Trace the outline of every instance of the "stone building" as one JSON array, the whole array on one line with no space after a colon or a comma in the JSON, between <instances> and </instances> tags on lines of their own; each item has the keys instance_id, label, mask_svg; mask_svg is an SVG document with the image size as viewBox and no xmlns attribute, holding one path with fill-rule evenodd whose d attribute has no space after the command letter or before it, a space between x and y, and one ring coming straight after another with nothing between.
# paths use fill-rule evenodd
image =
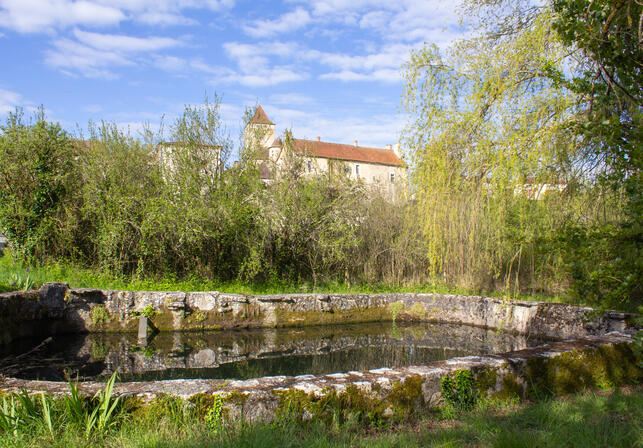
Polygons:
<instances>
[{"instance_id":1,"label":"stone building","mask_svg":"<svg viewBox=\"0 0 643 448\"><path fill-rule=\"evenodd\" d=\"M164 177L172 176L177 174L177 165L184 164L201 167L202 175L211 178L219 178L223 170L223 164L221 156L222 148L221 146L209 144L190 144L178 142L162 142L157 145L157 152Z\"/></svg>"},{"instance_id":2,"label":"stone building","mask_svg":"<svg viewBox=\"0 0 643 448\"><path fill-rule=\"evenodd\" d=\"M381 148L359 146L357 139L351 144L324 142L319 136L314 140L290 138L285 143L275 132L275 125L267 116L262 107L258 106L256 112L245 128L245 148L256 148L257 153L254 158L258 161L262 179L267 183L284 172L287 161L287 151L290 150L300 158L302 175L325 175L342 174L354 180L362 181L367 185L390 191L398 191L406 186L407 178L407 168L401 156L399 143Z\"/></svg>"}]
</instances>

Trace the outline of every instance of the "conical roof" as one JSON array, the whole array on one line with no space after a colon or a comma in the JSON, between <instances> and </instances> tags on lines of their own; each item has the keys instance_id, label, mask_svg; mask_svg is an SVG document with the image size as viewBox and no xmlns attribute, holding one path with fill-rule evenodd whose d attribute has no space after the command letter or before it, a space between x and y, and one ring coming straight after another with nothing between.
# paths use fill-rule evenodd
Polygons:
<instances>
[{"instance_id":1,"label":"conical roof","mask_svg":"<svg viewBox=\"0 0 643 448\"><path fill-rule=\"evenodd\" d=\"M259 104L253 117L249 122L253 124L274 125L274 123L270 121L265 112Z\"/></svg>"}]
</instances>

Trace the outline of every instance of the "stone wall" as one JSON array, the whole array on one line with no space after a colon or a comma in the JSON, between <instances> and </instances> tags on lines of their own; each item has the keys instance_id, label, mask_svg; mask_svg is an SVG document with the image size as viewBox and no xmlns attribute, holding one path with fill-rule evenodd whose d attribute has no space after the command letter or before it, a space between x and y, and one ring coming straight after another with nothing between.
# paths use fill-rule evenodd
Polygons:
<instances>
[{"instance_id":1,"label":"stone wall","mask_svg":"<svg viewBox=\"0 0 643 448\"><path fill-rule=\"evenodd\" d=\"M318 294L246 295L211 292L178 292L118 291L91 289L69 289L65 283L47 283L38 291L19 292L0 294L0 344L22 337L84 332L137 331L138 315L148 315L153 325L162 331L214 330L228 328L257 328L381 321L431 321L470 325L544 338L561 339L603 334L627 329L630 317L622 313L610 312L599 314L590 308L551 303L514 301L488 297L413 293L387 294Z\"/></svg>"},{"instance_id":2,"label":"stone wall","mask_svg":"<svg viewBox=\"0 0 643 448\"><path fill-rule=\"evenodd\" d=\"M371 412L379 418L402 416L417 409L434 405L440 398L440 379L460 369L470 370L474 375L476 388L480 394L501 397L528 397L569 393L589 387L611 387L643 380L643 375L631 348L630 316L612 312L599 314L588 308L537 302L517 302L485 297L430 294L311 294L250 296L209 292L140 292L70 289L65 284L46 284L38 291L0 294L0 335L5 342L19 337L79 332L100 332L136 330L137 315L146 314L162 330L187 330L254 327L269 327L386 320L435 321L499 329L529 336L567 340L528 349L490 355L462 357L402 368L384 368L323 375L277 376L243 380L176 380L117 383L114 393L149 400L161 393L194 399L210 400L214 394L223 396L227 417L243 416L248 419L270 419L285 410L298 412L301 418L321 418L334 406L368 406L355 412ZM25 390L58 394L70 393L67 382L33 381L0 377L0 392ZM105 386L101 382L87 382L80 385L81 391L92 394ZM134 357L131 370L140 372L149 368L141 357ZM199 365L210 361L186 357L182 362ZM165 368L168 361L159 357L148 360Z\"/></svg>"},{"instance_id":3,"label":"stone wall","mask_svg":"<svg viewBox=\"0 0 643 448\"><path fill-rule=\"evenodd\" d=\"M243 415L248 420L268 420L282 412L298 412L300 418L324 418L323 412L333 411L333 406L366 406L370 408L354 410L379 413L382 418L400 416L415 410L435 405L440 400L440 379L461 369L468 369L474 374L476 391L483 396L530 398L566 394L594 387L612 387L639 382L643 379L642 372L631 349L631 335L614 332L606 335L559 342L530 349L485 356L469 356L402 368L385 368L315 376L311 375L266 377L248 380L172 380L145 382L117 383L114 390L116 395L135 396L149 401L159 394L167 394L188 399L207 399L215 395L223 396L227 417L232 418ZM65 382L30 381L11 378L0 378L0 391L15 392L25 389L34 392L69 394L69 385ZM93 394L105 386L102 382L80 383L82 393Z\"/></svg>"}]
</instances>

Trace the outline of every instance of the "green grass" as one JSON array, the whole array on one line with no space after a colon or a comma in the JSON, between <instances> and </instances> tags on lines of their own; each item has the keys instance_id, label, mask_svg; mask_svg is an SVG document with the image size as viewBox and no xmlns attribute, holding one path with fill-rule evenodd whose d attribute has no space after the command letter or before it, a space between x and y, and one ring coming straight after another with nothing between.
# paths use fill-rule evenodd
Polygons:
<instances>
[{"instance_id":1,"label":"green grass","mask_svg":"<svg viewBox=\"0 0 643 448\"><path fill-rule=\"evenodd\" d=\"M33 288L38 288L45 282L66 282L73 288L89 288L138 291L146 290L159 291L215 291L246 294L273 294L318 292L327 293L399 293L404 292L454 294L481 294L480 292L438 284L397 285L380 283L372 284L353 284L350 288L344 283L334 282L320 283L315 288L311 282L296 283L274 280L264 283L237 281L214 281L193 277L179 279L170 277L150 278L121 277L94 269L90 269L63 262L53 263L43 266L27 266L8 252L0 258L0 292L16 290L28 278ZM562 296L528 295L518 295L515 299L570 303L569 299ZM504 297L503 291L483 294L491 296Z\"/></svg>"},{"instance_id":2,"label":"green grass","mask_svg":"<svg viewBox=\"0 0 643 448\"><path fill-rule=\"evenodd\" d=\"M246 423L224 424L213 430L194 409L178 399L166 397L156 401L149 407L132 410L120 409L116 424L104 432L96 432L87 439L83 430L71 424L55 399L52 407L53 435L44 423L31 422L17 435L8 433L0 434L0 446L20 448L27 447L146 447L150 448L177 447L261 447L265 448L314 447L338 448L343 447L377 448L392 447L575 447L643 447L643 391L639 388L627 394L616 392L610 394L589 392L576 396L542 401L526 405L484 405L473 411L459 415L457 419L441 420L438 412L419 415L413 422L377 429L361 427L355 424L327 425L315 421L301 422L287 420L273 423L250 424Z\"/></svg>"}]
</instances>

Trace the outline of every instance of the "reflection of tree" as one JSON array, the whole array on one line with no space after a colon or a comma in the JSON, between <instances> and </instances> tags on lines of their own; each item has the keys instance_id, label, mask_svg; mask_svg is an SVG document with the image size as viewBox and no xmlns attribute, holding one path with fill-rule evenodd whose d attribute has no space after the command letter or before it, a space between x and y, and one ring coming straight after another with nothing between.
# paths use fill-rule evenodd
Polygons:
<instances>
[{"instance_id":1,"label":"reflection of tree","mask_svg":"<svg viewBox=\"0 0 643 448\"><path fill-rule=\"evenodd\" d=\"M82 379L118 371L123 381L192 378L250 378L277 375L321 374L420 364L462 355L509 351L529 345L536 345L538 341L473 327L443 324L392 323L388 322L303 328L191 333L160 333L145 347L138 346L136 334L113 334L58 337L46 353L34 353L33 364L22 362L20 368L11 372L13 376L64 379L64 371L68 370Z\"/></svg>"}]
</instances>

